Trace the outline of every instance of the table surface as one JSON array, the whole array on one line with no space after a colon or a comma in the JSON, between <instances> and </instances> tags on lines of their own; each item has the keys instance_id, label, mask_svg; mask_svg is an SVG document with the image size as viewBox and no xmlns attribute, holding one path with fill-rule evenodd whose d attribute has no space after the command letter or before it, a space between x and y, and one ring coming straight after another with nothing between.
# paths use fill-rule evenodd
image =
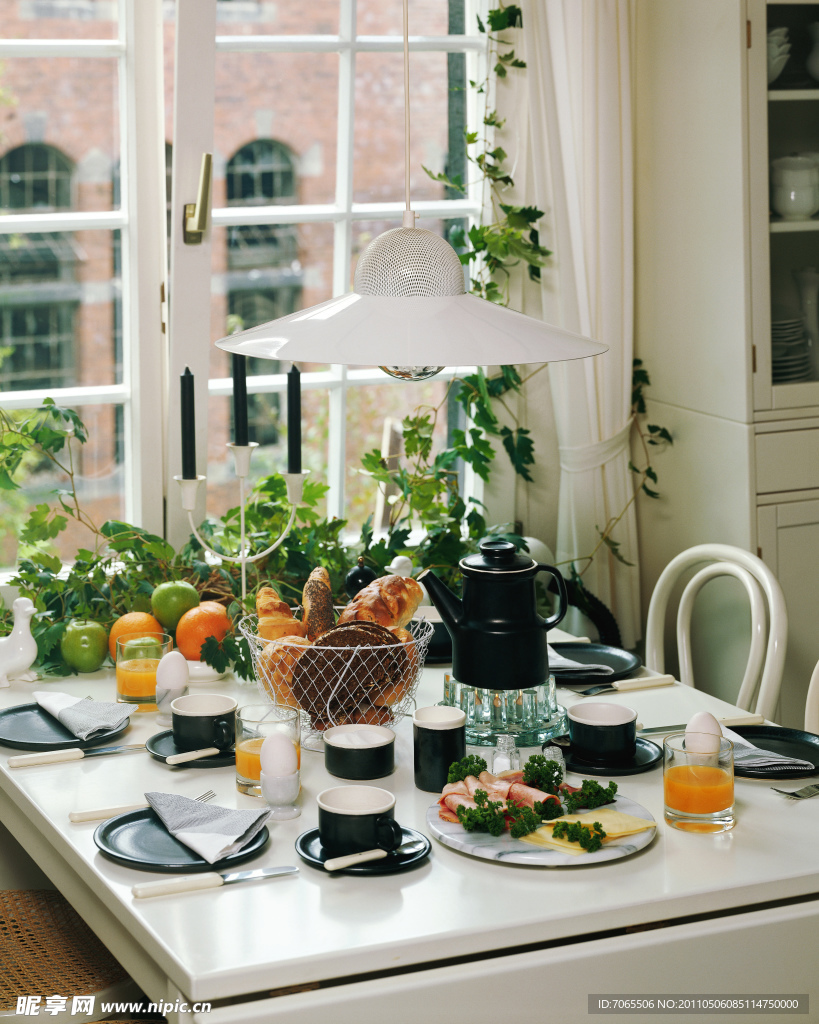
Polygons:
<instances>
[{"instance_id":1,"label":"table surface","mask_svg":"<svg viewBox=\"0 0 819 1024\"><path fill-rule=\"evenodd\" d=\"M642 852L615 862L563 868L527 867L476 859L433 842L430 858L400 874L373 876L329 875L302 862L293 848L298 835L317 826L316 795L327 786L341 784L326 773L321 752L302 751L301 817L270 824L270 843L246 868L298 864L299 875L147 900L133 899L133 884L167 876L130 869L104 858L92 840L97 823L72 824L69 810L139 802L145 791L160 790L192 796L211 786L221 806L258 807L258 800L237 792L233 769L170 768L143 753L8 770L9 748L0 748L0 819L12 804L23 810L46 844L115 911L122 928L161 966L169 980L190 999L213 1000L334 978L437 961L653 921L670 920L819 892L819 801L790 801L771 791L767 781L736 779L737 826L718 836L682 833L663 824L662 768L617 779L620 792L648 808L659 822L656 839ZM635 708L644 727L684 722L698 709L726 716L738 710L704 693L677 684L604 697ZM396 770L391 777L371 783L394 792L400 822L427 834L426 813L436 796L414 789L411 720L396 725ZM30 702L32 690L47 688L100 699L114 699L113 671L45 683L15 684L0 692L0 707ZM190 688L192 692L225 692L236 696L240 705L258 702L256 684L226 679ZM417 694L418 707L439 702L445 669L427 668ZM153 713L137 714L120 742L141 742L159 730ZM579 698L559 687L558 700L566 706Z\"/></svg>"}]
</instances>

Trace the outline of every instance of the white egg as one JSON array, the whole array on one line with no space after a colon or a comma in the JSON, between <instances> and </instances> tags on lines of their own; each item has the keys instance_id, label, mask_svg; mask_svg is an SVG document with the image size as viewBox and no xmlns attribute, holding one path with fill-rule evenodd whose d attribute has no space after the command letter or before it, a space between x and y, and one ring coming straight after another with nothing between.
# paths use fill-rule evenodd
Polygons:
<instances>
[{"instance_id":1,"label":"white egg","mask_svg":"<svg viewBox=\"0 0 819 1024\"><path fill-rule=\"evenodd\" d=\"M163 691L180 690L186 687L189 681L189 673L187 661L179 651L170 651L162 657L157 667L156 676L157 687Z\"/></svg>"},{"instance_id":2,"label":"white egg","mask_svg":"<svg viewBox=\"0 0 819 1024\"><path fill-rule=\"evenodd\" d=\"M261 747L260 756L261 771L267 776L277 777L288 776L296 772L298 768L298 758L296 748L292 740L285 734L278 732L269 735L265 738Z\"/></svg>"},{"instance_id":3,"label":"white egg","mask_svg":"<svg viewBox=\"0 0 819 1024\"><path fill-rule=\"evenodd\" d=\"M685 746L688 751L696 753L718 753L722 731L719 721L708 712L698 712L692 716L686 728L685 737Z\"/></svg>"}]
</instances>

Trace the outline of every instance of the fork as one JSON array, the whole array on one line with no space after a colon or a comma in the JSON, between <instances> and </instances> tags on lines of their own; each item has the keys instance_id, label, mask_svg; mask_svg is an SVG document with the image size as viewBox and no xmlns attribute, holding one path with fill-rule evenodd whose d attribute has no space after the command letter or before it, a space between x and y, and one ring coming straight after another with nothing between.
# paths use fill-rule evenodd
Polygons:
<instances>
[{"instance_id":1,"label":"fork","mask_svg":"<svg viewBox=\"0 0 819 1024\"><path fill-rule=\"evenodd\" d=\"M73 822L78 822L98 820L105 820L118 814L136 810L140 810L148 807L147 801L139 804L133 804L114 807L90 809L69 812L69 819ZM200 802L208 802L216 796L215 790L210 789L193 798Z\"/></svg>"},{"instance_id":2,"label":"fork","mask_svg":"<svg viewBox=\"0 0 819 1024\"><path fill-rule=\"evenodd\" d=\"M819 784L811 784L796 791L786 791L773 787L769 787L774 791L786 796L790 799L796 800L810 798L819 794Z\"/></svg>"}]
</instances>

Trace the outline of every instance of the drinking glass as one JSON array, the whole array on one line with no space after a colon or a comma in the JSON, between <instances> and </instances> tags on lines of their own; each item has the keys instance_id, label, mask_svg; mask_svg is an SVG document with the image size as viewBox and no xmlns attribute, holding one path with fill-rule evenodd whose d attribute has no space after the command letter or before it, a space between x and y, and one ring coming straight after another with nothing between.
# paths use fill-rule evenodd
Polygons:
<instances>
[{"instance_id":1,"label":"drinking glass","mask_svg":"<svg viewBox=\"0 0 819 1024\"><path fill-rule=\"evenodd\" d=\"M696 832L716 833L729 830L735 826L734 801L733 745L727 738L703 733L679 733L665 737L664 744L664 813L666 822L676 828Z\"/></svg>"},{"instance_id":2,"label":"drinking glass","mask_svg":"<svg viewBox=\"0 0 819 1024\"><path fill-rule=\"evenodd\" d=\"M248 795L262 797L261 774L261 756L263 743L268 736L279 735L290 741L295 749L295 755L285 746L271 747L265 773L269 776L282 777L300 769L300 710L281 705L261 704L245 706L236 710L235 748L236 764L236 784L239 791Z\"/></svg>"},{"instance_id":3,"label":"drinking glass","mask_svg":"<svg viewBox=\"0 0 819 1024\"><path fill-rule=\"evenodd\" d=\"M163 633L149 632L128 634L119 637L116 642L116 676L117 702L137 705L137 711L156 711L156 672L161 658L173 648L173 641L170 635Z\"/></svg>"}]
</instances>

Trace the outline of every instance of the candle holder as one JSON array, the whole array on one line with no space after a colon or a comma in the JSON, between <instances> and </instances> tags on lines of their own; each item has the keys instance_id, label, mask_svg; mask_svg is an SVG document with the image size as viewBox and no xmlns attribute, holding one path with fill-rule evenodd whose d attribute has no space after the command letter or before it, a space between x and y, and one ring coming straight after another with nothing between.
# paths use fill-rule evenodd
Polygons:
<instances>
[{"instance_id":1,"label":"candle holder","mask_svg":"<svg viewBox=\"0 0 819 1024\"><path fill-rule=\"evenodd\" d=\"M239 482L240 536L239 554L235 556L229 556L210 547L199 534L193 516L199 487L207 478L202 474L194 478L174 477L180 486L182 507L187 513L191 530L201 546L207 551L223 561L241 564L241 592L243 602L246 597L246 566L267 556L279 546L289 533L294 523L297 506L302 503L304 478L309 471L279 474L285 479L288 503L292 506L289 519L277 540L263 551L251 556L247 555L246 544L245 511L245 480L249 474L250 462L253 450L259 446L255 441L242 446L231 442L227 444L233 455L236 475Z\"/></svg>"}]
</instances>

